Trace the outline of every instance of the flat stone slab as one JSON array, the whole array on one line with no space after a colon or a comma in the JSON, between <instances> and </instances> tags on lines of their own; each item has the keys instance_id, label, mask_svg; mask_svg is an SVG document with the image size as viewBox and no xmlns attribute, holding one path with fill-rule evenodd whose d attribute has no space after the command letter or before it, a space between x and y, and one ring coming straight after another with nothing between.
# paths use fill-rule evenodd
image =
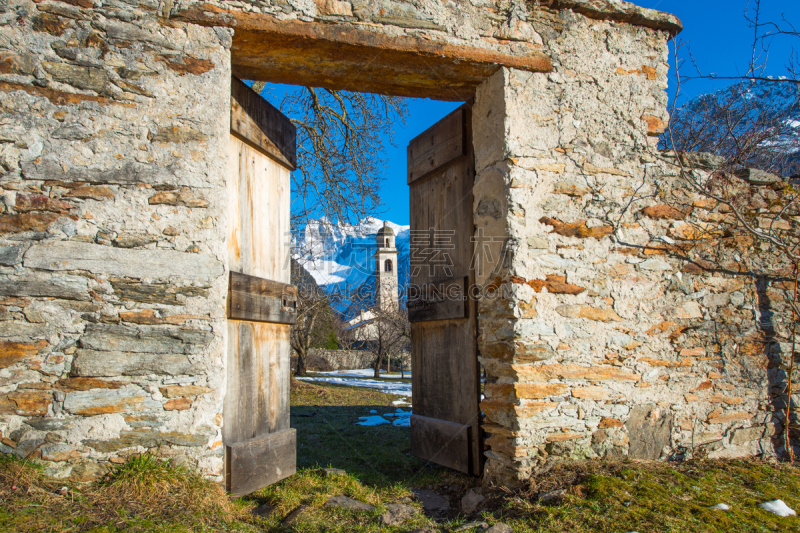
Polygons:
<instances>
[{"instance_id":1,"label":"flat stone slab","mask_svg":"<svg viewBox=\"0 0 800 533\"><path fill-rule=\"evenodd\" d=\"M464 513L468 514L472 513L487 499L475 489L469 489L466 494L462 497L461 502L461 508Z\"/></svg>"},{"instance_id":2,"label":"flat stone slab","mask_svg":"<svg viewBox=\"0 0 800 533\"><path fill-rule=\"evenodd\" d=\"M453 532L471 531L478 532L486 532L489 528L488 523L481 521L477 521L473 522L467 523L453 530Z\"/></svg>"},{"instance_id":3,"label":"flat stone slab","mask_svg":"<svg viewBox=\"0 0 800 533\"><path fill-rule=\"evenodd\" d=\"M448 499L429 489L417 489L413 491L417 498L421 503L426 511L436 511L449 509L450 504Z\"/></svg>"},{"instance_id":4,"label":"flat stone slab","mask_svg":"<svg viewBox=\"0 0 800 533\"><path fill-rule=\"evenodd\" d=\"M322 468L320 471L320 475L324 477L332 477L342 475L346 475L346 471L341 469L333 468Z\"/></svg>"},{"instance_id":5,"label":"flat stone slab","mask_svg":"<svg viewBox=\"0 0 800 533\"><path fill-rule=\"evenodd\" d=\"M344 495L338 495L330 498L329 500L325 502L324 506L329 507L335 507L348 509L362 511L371 511L376 510L374 506L365 503L351 498Z\"/></svg>"},{"instance_id":6,"label":"flat stone slab","mask_svg":"<svg viewBox=\"0 0 800 533\"><path fill-rule=\"evenodd\" d=\"M394 526L402 523L416 515L419 511L415 508L411 506L398 503L387 504L387 511L378 516L378 522L383 525Z\"/></svg>"}]
</instances>

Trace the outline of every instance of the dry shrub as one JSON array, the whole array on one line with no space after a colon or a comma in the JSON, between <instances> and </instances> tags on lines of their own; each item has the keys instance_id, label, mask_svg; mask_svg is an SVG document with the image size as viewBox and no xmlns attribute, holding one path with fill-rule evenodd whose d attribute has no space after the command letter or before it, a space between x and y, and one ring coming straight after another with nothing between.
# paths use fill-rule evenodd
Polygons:
<instances>
[{"instance_id":1,"label":"dry shrub","mask_svg":"<svg viewBox=\"0 0 800 533\"><path fill-rule=\"evenodd\" d=\"M117 467L98 482L76 484L47 478L37 465L9 456L0 455L0 504L11 514L34 506L38 511L14 522L14 527L19 531L89 531L105 524L125 529L125 516L137 519L149 519L156 523L179 523L190 531L195 527L205 530L206 526L235 521L252 521L247 504L237 503L229 498L221 486L195 473L149 454L132 456L127 462Z\"/></svg>"},{"instance_id":2,"label":"dry shrub","mask_svg":"<svg viewBox=\"0 0 800 533\"><path fill-rule=\"evenodd\" d=\"M182 514L195 516L205 521L222 519L227 520L237 518L237 511L221 486L205 479L200 475L182 467L174 465L171 460L162 460L150 454L134 456L106 476L97 489L96 494L97 500L112 508L125 508L129 513L141 516L169 515L173 516Z\"/></svg>"}]
</instances>

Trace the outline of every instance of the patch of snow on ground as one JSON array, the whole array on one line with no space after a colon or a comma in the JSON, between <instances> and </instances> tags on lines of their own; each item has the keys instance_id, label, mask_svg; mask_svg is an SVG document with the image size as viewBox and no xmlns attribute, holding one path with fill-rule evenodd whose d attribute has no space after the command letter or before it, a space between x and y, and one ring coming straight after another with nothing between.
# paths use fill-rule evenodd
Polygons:
<instances>
[{"instance_id":1,"label":"patch of snow on ground","mask_svg":"<svg viewBox=\"0 0 800 533\"><path fill-rule=\"evenodd\" d=\"M710 505L710 509L715 510L728 511L730 508L727 504L721 503L711 506Z\"/></svg>"},{"instance_id":2,"label":"patch of snow on ground","mask_svg":"<svg viewBox=\"0 0 800 533\"><path fill-rule=\"evenodd\" d=\"M374 370L370 368L368 369L346 370L335 371L315 372L316 375L347 377L354 377L373 378L374 374ZM411 379L411 373L406 371L403 377L399 374L387 374L382 369L381 374L381 378L388 379Z\"/></svg>"},{"instance_id":3,"label":"patch of snow on ground","mask_svg":"<svg viewBox=\"0 0 800 533\"><path fill-rule=\"evenodd\" d=\"M407 398L401 398L400 400L396 400L392 402L392 404L397 406L406 405L411 405L410 402L407 401Z\"/></svg>"},{"instance_id":4,"label":"patch of snow on ground","mask_svg":"<svg viewBox=\"0 0 800 533\"><path fill-rule=\"evenodd\" d=\"M327 377L300 377L296 379L305 381L329 383L338 385L371 388L387 394L398 395L407 397L411 395L411 383L401 382L385 382L376 380L351 378Z\"/></svg>"},{"instance_id":5,"label":"patch of snow on ground","mask_svg":"<svg viewBox=\"0 0 800 533\"><path fill-rule=\"evenodd\" d=\"M391 422L380 416L371 416L369 417L359 417L360 421L356 423L356 425L367 426L376 426L385 424L389 424Z\"/></svg>"},{"instance_id":6,"label":"patch of snow on ground","mask_svg":"<svg viewBox=\"0 0 800 533\"><path fill-rule=\"evenodd\" d=\"M783 517L793 516L796 515L796 512L790 508L781 500L775 500L759 504L759 507L776 515Z\"/></svg>"},{"instance_id":7,"label":"patch of snow on ground","mask_svg":"<svg viewBox=\"0 0 800 533\"><path fill-rule=\"evenodd\" d=\"M394 426L403 427L410 427L410 418L413 411L403 411L402 409L398 409L395 413L387 413L382 416L387 417L391 417L396 419L392 422Z\"/></svg>"}]
</instances>

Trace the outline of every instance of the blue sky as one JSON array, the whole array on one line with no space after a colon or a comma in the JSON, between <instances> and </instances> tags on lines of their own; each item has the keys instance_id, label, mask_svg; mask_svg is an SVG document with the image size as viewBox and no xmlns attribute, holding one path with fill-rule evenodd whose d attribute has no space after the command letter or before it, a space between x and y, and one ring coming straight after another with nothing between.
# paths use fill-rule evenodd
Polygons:
<instances>
[{"instance_id":1,"label":"blue sky","mask_svg":"<svg viewBox=\"0 0 800 533\"><path fill-rule=\"evenodd\" d=\"M633 0L637 5L669 12L678 16L684 24L684 30L678 38L687 43L697 64L703 73L734 76L746 73L751 54L752 32L743 16L748 0ZM405 125L397 125L394 147L386 139L387 161L381 193L384 212L376 216L403 225L409 224L409 198L405 175L406 159L406 146L409 141L460 105L456 102L440 102L427 99L408 99L408 117ZM800 39L776 38L771 44L769 57L762 56L761 60L767 59L766 74L778 76L786 74L786 65L793 46L800 54ZM800 0L762 0L762 20L780 22L783 15L800 30ZM686 83L681 90L684 99L727 86L731 81L717 80L713 81L697 80ZM687 61L682 70L682 75L696 75L694 68ZM670 96L674 96L674 83L671 79ZM685 47L682 55L689 57Z\"/></svg>"}]
</instances>

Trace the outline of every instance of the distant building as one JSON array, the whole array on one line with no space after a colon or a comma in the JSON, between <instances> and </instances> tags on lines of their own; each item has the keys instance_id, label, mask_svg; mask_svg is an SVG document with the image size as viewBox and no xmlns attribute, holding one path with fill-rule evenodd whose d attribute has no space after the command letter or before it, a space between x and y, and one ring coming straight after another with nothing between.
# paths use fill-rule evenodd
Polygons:
<instances>
[{"instance_id":1,"label":"distant building","mask_svg":"<svg viewBox=\"0 0 800 533\"><path fill-rule=\"evenodd\" d=\"M398 253L395 244L395 232L388 226L388 222L384 222L384 226L379 230L376 236L377 249L374 256L376 263L376 306L383 311L397 311L399 302L397 257Z\"/></svg>"},{"instance_id":2,"label":"distant building","mask_svg":"<svg viewBox=\"0 0 800 533\"><path fill-rule=\"evenodd\" d=\"M375 303L378 310L388 312L394 312L398 310L399 302L399 291L397 258L398 252L395 246L395 240L396 236L394 230L388 226L388 222L384 222L384 226L377 232L376 239L377 248L374 255L375 259L376 296ZM350 320L346 324L346 328L352 336L353 340L363 343L372 341L377 339L378 335L377 327L375 323L376 315L374 310L362 310L360 314Z\"/></svg>"}]
</instances>

